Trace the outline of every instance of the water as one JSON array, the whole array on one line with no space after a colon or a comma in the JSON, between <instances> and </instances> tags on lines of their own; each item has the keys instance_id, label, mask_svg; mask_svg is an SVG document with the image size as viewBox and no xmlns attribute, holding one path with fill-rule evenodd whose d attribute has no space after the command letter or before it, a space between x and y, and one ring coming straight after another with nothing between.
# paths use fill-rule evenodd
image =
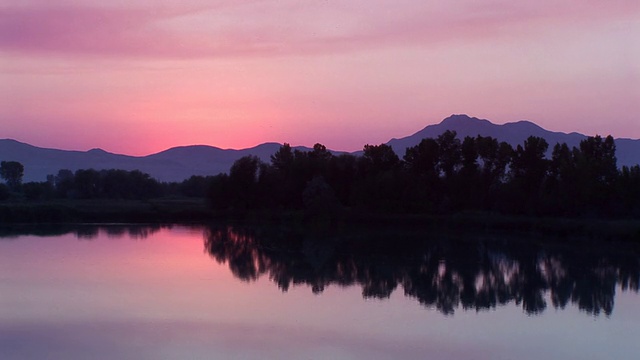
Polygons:
<instances>
[{"instance_id":1,"label":"water","mask_svg":"<svg viewBox=\"0 0 640 360\"><path fill-rule=\"evenodd\" d=\"M636 359L640 349L636 334L640 333L639 256L634 249L615 250L608 246L551 246L504 237L414 234L402 235L391 229L364 234L349 232L337 235L223 225L212 227L128 227L124 226L35 229L4 233L0 239L0 359L419 359Z\"/></svg>"}]
</instances>

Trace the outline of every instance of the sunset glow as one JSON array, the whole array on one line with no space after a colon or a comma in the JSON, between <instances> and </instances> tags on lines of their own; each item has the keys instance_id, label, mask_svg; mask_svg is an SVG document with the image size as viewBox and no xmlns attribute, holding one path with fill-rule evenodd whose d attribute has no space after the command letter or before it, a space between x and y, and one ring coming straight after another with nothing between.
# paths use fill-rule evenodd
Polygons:
<instances>
[{"instance_id":1,"label":"sunset glow","mask_svg":"<svg viewBox=\"0 0 640 360\"><path fill-rule=\"evenodd\" d=\"M464 113L502 123L527 119L553 131L611 134L617 137L640 138L640 2L632 0L486 1L328 1L188 1L0 0L0 138L12 138L38 146L82 151L97 147L116 153L145 155L178 145L205 144L226 148L244 148L271 141L309 146L318 141L335 150L359 150L364 144L385 142L394 137L407 136L454 113Z\"/></svg>"}]
</instances>

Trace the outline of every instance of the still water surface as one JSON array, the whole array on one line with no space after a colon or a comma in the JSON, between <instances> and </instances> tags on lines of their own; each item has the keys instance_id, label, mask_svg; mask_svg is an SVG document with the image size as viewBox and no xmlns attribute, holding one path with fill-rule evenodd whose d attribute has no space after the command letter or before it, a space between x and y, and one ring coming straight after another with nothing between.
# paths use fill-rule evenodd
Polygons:
<instances>
[{"instance_id":1,"label":"still water surface","mask_svg":"<svg viewBox=\"0 0 640 360\"><path fill-rule=\"evenodd\" d=\"M280 229L269 230L221 225L212 227L91 227L6 233L0 238L0 359L448 359L637 359L640 352L640 299L638 295L639 257L633 250L613 251L592 248L552 247L492 237L476 238L418 235L399 237L383 231L376 236L352 234L337 236L299 234Z\"/></svg>"}]
</instances>

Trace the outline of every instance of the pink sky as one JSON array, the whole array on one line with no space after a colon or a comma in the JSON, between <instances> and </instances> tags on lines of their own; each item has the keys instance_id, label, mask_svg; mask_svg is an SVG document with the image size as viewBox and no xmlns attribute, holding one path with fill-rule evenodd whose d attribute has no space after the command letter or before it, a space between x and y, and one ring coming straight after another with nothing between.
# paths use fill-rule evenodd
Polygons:
<instances>
[{"instance_id":1,"label":"pink sky","mask_svg":"<svg viewBox=\"0 0 640 360\"><path fill-rule=\"evenodd\" d=\"M636 0L438 1L326 0L322 1L140 0L105 1L83 0L0 0L0 138L12 138L38 146L82 150L98 147L117 153L145 155L178 145L205 144L226 148L246 148L269 140L307 146L318 141L336 150L357 150L367 143L383 143L394 137L407 136L454 113L464 113L500 123L528 119L550 130L640 138L640 3Z\"/></svg>"}]
</instances>

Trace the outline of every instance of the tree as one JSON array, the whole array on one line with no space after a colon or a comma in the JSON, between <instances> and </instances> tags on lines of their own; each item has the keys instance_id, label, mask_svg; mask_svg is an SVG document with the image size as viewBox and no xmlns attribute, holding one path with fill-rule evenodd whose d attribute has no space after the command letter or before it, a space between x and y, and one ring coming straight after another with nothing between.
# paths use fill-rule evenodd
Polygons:
<instances>
[{"instance_id":1,"label":"tree","mask_svg":"<svg viewBox=\"0 0 640 360\"><path fill-rule=\"evenodd\" d=\"M210 176L204 177L206 176L192 175L191 177L185 180L179 185L180 193L183 195L190 197L205 197L209 188L211 180Z\"/></svg>"},{"instance_id":2,"label":"tree","mask_svg":"<svg viewBox=\"0 0 640 360\"><path fill-rule=\"evenodd\" d=\"M24 167L21 163L14 161L2 161L0 164L0 175L6 182L8 187L13 190L17 190L22 182L22 178L24 174Z\"/></svg>"},{"instance_id":3,"label":"tree","mask_svg":"<svg viewBox=\"0 0 640 360\"><path fill-rule=\"evenodd\" d=\"M545 192L548 210L552 215L573 215L576 209L577 194L576 189L579 181L576 166L576 154L578 150L574 148L570 150L566 143L560 144L559 143L554 146L551 160L549 168L549 177L548 182L545 187Z\"/></svg>"},{"instance_id":4,"label":"tree","mask_svg":"<svg viewBox=\"0 0 640 360\"><path fill-rule=\"evenodd\" d=\"M397 208L401 203L403 186L400 186L399 179L400 162L397 155L389 145L381 144L376 146L372 145L364 145L364 154L358 161L360 174L359 179L358 191L359 202L363 205L372 210L377 210L390 211Z\"/></svg>"},{"instance_id":5,"label":"tree","mask_svg":"<svg viewBox=\"0 0 640 360\"><path fill-rule=\"evenodd\" d=\"M456 131L447 130L436 139L439 147L439 167L447 180L450 180L457 171L461 164L462 160L462 152L460 140L456 137L457 135Z\"/></svg>"},{"instance_id":6,"label":"tree","mask_svg":"<svg viewBox=\"0 0 640 360\"><path fill-rule=\"evenodd\" d=\"M510 144L503 142L499 143L497 139L490 137L477 136L476 141L476 145L481 165L478 190L480 194L480 200L485 209L495 209L496 204L500 202L500 196L506 180L506 170L512 159L514 151Z\"/></svg>"},{"instance_id":7,"label":"tree","mask_svg":"<svg viewBox=\"0 0 640 360\"><path fill-rule=\"evenodd\" d=\"M23 184L22 190L26 199L31 200L48 200L52 197L53 193L53 188L50 182L28 182Z\"/></svg>"},{"instance_id":8,"label":"tree","mask_svg":"<svg viewBox=\"0 0 640 360\"><path fill-rule=\"evenodd\" d=\"M480 180L478 158L479 156L476 138L467 136L462 142L461 147L461 156L462 166L453 180L453 183L449 184L450 197L453 203L454 209L458 209L462 208L473 209L479 208L482 204L482 191Z\"/></svg>"},{"instance_id":9,"label":"tree","mask_svg":"<svg viewBox=\"0 0 640 360\"><path fill-rule=\"evenodd\" d=\"M540 209L540 200L543 188L543 183L547 176L549 161L545 158L545 154L548 148L548 144L544 138L531 136L524 143L524 147L520 145L517 146L511 165L511 192L508 204L512 211L523 213L538 213Z\"/></svg>"},{"instance_id":10,"label":"tree","mask_svg":"<svg viewBox=\"0 0 640 360\"><path fill-rule=\"evenodd\" d=\"M599 136L587 138L581 142L575 155L576 159L576 169L578 176L579 182L577 183L579 202L582 208L586 211L585 214L591 215L602 214L608 211L608 208L614 204L610 204L613 187L618 176L617 161L615 154L616 149L614 139L610 136L604 139Z\"/></svg>"},{"instance_id":11,"label":"tree","mask_svg":"<svg viewBox=\"0 0 640 360\"><path fill-rule=\"evenodd\" d=\"M319 175L326 176L326 172L330 161L333 155L327 150L325 146L317 142L314 146L312 151L308 153L308 159L310 162L310 166L312 173L314 177Z\"/></svg>"},{"instance_id":12,"label":"tree","mask_svg":"<svg viewBox=\"0 0 640 360\"><path fill-rule=\"evenodd\" d=\"M282 173L288 175L291 170L293 163L294 159L294 155L290 145L291 144L285 143L279 148L279 150L270 157L272 166L278 171Z\"/></svg>"},{"instance_id":13,"label":"tree","mask_svg":"<svg viewBox=\"0 0 640 360\"><path fill-rule=\"evenodd\" d=\"M211 178L207 195L208 202L211 207L216 210L224 210L228 209L231 205L233 200L233 196L231 193L231 187L228 174L222 173Z\"/></svg>"},{"instance_id":14,"label":"tree","mask_svg":"<svg viewBox=\"0 0 640 360\"><path fill-rule=\"evenodd\" d=\"M229 177L230 175L231 180L235 182L243 187L249 187L256 183L258 179L259 173L259 167L261 163L260 159L257 156L249 155L241 158L235 161L230 170Z\"/></svg>"},{"instance_id":15,"label":"tree","mask_svg":"<svg viewBox=\"0 0 640 360\"><path fill-rule=\"evenodd\" d=\"M74 179L74 186L77 191L80 198L86 199L97 198L99 195L101 186L100 182L100 173L94 169L80 169L75 172Z\"/></svg>"},{"instance_id":16,"label":"tree","mask_svg":"<svg viewBox=\"0 0 640 360\"><path fill-rule=\"evenodd\" d=\"M516 150L511 169L514 178L521 178L525 180L528 186L527 190L533 190L540 185L546 174L548 166L548 162L545 158L545 154L548 148L548 144L544 138L531 136L524 142L524 146L518 145Z\"/></svg>"},{"instance_id":17,"label":"tree","mask_svg":"<svg viewBox=\"0 0 640 360\"><path fill-rule=\"evenodd\" d=\"M436 140L431 138L424 138L418 145L407 148L404 157L405 166L408 171L408 185L404 195L404 199L405 207L411 211L433 211L442 195L440 188L442 187L438 167L440 149Z\"/></svg>"},{"instance_id":18,"label":"tree","mask_svg":"<svg viewBox=\"0 0 640 360\"><path fill-rule=\"evenodd\" d=\"M75 189L75 175L71 170L67 169L61 169L54 177L54 187L56 196L62 198L71 198L78 197L78 193Z\"/></svg>"},{"instance_id":19,"label":"tree","mask_svg":"<svg viewBox=\"0 0 640 360\"><path fill-rule=\"evenodd\" d=\"M399 158L393 150L391 146L385 144L375 145L366 144L363 149L364 151L364 158L368 161L369 172L374 173L379 173L389 171L395 169L399 164Z\"/></svg>"},{"instance_id":20,"label":"tree","mask_svg":"<svg viewBox=\"0 0 640 360\"><path fill-rule=\"evenodd\" d=\"M585 171L582 175L586 176L591 180L602 185L611 186L615 180L618 172L617 167L617 160L615 154L616 148L613 137L609 135L603 140L601 136L596 135L595 137L590 137L580 142L580 155L578 161L578 165Z\"/></svg>"},{"instance_id":21,"label":"tree","mask_svg":"<svg viewBox=\"0 0 640 360\"><path fill-rule=\"evenodd\" d=\"M229 184L231 193L234 198L236 206L241 209L247 209L257 207L259 189L258 184L262 162L257 156L249 155L241 158L235 161L230 170L229 177Z\"/></svg>"},{"instance_id":22,"label":"tree","mask_svg":"<svg viewBox=\"0 0 640 360\"><path fill-rule=\"evenodd\" d=\"M439 147L437 142L433 139L429 138L424 138L418 145L407 148L403 159L404 159L407 169L416 175L430 179L432 181L439 177L437 167L439 155Z\"/></svg>"},{"instance_id":23,"label":"tree","mask_svg":"<svg viewBox=\"0 0 640 360\"><path fill-rule=\"evenodd\" d=\"M618 202L619 202L621 209L618 211L627 216L632 216L636 218L640 218L640 165L636 165L632 167L623 166L618 180L616 184Z\"/></svg>"}]
</instances>

